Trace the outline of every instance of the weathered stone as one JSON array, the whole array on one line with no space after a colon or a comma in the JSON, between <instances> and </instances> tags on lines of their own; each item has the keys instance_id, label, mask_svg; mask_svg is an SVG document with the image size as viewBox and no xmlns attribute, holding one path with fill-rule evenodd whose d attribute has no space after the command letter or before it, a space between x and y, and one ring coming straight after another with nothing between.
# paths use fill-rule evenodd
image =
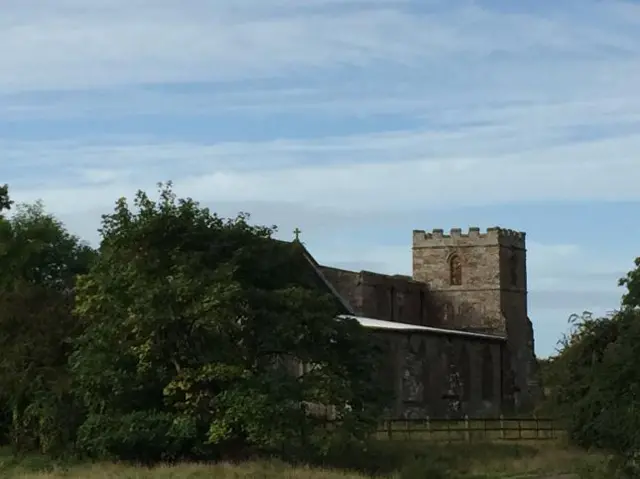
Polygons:
<instances>
[{"instance_id":1,"label":"weathered stone","mask_svg":"<svg viewBox=\"0 0 640 479\"><path fill-rule=\"evenodd\" d=\"M533 346L533 328L527 314L526 246L524 233L493 227L483 233L477 228L470 228L466 234L459 229L452 229L448 235L441 230L413 231L413 277L385 275L366 271L355 272L321 266L322 273L358 315L388 321L449 329L491 333L506 338L502 341L424 333L388 333L391 342L400 341L390 349L388 377L397 393L394 411L399 416L412 415L491 414L514 407L521 408L530 407L540 388L534 380L536 363Z\"/></svg>"}]
</instances>

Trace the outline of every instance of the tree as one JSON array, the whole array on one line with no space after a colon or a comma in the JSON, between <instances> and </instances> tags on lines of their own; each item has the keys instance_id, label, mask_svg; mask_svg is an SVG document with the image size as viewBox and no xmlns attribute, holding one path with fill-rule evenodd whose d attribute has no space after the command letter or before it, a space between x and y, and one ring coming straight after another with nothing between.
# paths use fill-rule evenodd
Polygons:
<instances>
[{"instance_id":1,"label":"tree","mask_svg":"<svg viewBox=\"0 0 640 479\"><path fill-rule=\"evenodd\" d=\"M586 416L587 409L577 407L587 396L591 390L593 383L593 369L602 362L608 346L618 338L619 332L619 324L616 317L594 317L590 312L584 312L581 316L573 315L570 319L573 329L567 338L562 341L562 346L558 355L549 362L546 373L546 378L551 394L551 400L558 415L569 419L568 423L570 436L577 442L586 446L590 446L589 441L584 435L586 425L593 419Z\"/></svg>"},{"instance_id":2,"label":"tree","mask_svg":"<svg viewBox=\"0 0 640 479\"><path fill-rule=\"evenodd\" d=\"M355 321L335 319L338 312L336 299L318 289L316 277L302 256L298 245L272 240L273 228L249 225L247 214L224 220L190 199L177 199L169 184L160 186L158 201L153 201L143 192L138 192L132 209L124 198L118 201L114 213L104 216L99 259L78 283L76 312L82 318L84 331L77 342L72 361L75 388L89 412L79 432L79 447L92 454L134 459L206 455L251 447L272 450L310 446L325 431L323 421L307 413L307 403L335 404L342 426L334 432L358 436L375 421L380 402L385 400L372 380L377 365L370 338ZM310 366L300 378L291 369L300 362Z\"/></svg>"},{"instance_id":3,"label":"tree","mask_svg":"<svg viewBox=\"0 0 640 479\"><path fill-rule=\"evenodd\" d=\"M8 186L9 185L5 184L0 186L0 219L4 218L3 217L2 212L4 211L8 211L11 207L13 203L10 199Z\"/></svg>"},{"instance_id":4,"label":"tree","mask_svg":"<svg viewBox=\"0 0 640 479\"><path fill-rule=\"evenodd\" d=\"M635 260L635 267L620 283L627 287L619 310L607 317L595 318L589 313L573 317L574 329L563 343L558 355L549 364L547 378L552 390L552 401L561 415L567 417L570 436L574 442L584 447L594 447L611 451L623 459L627 467L633 466L636 457L640 450L640 437L637 432L640 428L640 346L640 298L638 286L640 279L640 260ZM638 477L635 468L631 476Z\"/></svg>"},{"instance_id":5,"label":"tree","mask_svg":"<svg viewBox=\"0 0 640 479\"><path fill-rule=\"evenodd\" d=\"M70 338L77 332L77 322L72 316L74 278L79 273L86 272L95 253L67 231L59 221L45 212L41 203L30 205L19 205L14 215L8 219L1 215L3 209L8 209L11 205L6 186L0 189L0 399L11 412L11 436L13 445L18 449L33 447L49 452L64 445L69 439L72 416L69 412L70 385L67 364L70 347Z\"/></svg>"},{"instance_id":6,"label":"tree","mask_svg":"<svg viewBox=\"0 0 640 479\"><path fill-rule=\"evenodd\" d=\"M640 257L637 257L634 262L635 268L628 272L626 276L620 279L619 284L621 286L626 286L627 292L623 295L622 302L623 306L633 309L634 308L640 308Z\"/></svg>"}]
</instances>

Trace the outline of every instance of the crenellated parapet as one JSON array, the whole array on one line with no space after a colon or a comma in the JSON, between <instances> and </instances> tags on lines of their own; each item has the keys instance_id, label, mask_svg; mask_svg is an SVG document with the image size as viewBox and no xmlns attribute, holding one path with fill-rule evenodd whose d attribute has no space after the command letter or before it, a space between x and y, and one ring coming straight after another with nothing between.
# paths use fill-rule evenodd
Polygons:
<instances>
[{"instance_id":1,"label":"crenellated parapet","mask_svg":"<svg viewBox=\"0 0 640 479\"><path fill-rule=\"evenodd\" d=\"M525 248L525 233L515 230L497 227L491 227L483 231L478 227L469 227L467 231L463 231L462 228L451 228L448 233L441 229L434 229L429 232L422 230L413 230L413 248L428 247L432 247L438 244L445 246L450 246L455 245L462 246L466 244L480 246L499 245L509 247Z\"/></svg>"}]
</instances>

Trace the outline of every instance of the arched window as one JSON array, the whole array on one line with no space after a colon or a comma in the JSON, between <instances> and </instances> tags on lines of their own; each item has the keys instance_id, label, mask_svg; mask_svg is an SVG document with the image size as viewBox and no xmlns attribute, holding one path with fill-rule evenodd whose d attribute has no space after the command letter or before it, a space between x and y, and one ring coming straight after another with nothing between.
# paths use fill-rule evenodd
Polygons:
<instances>
[{"instance_id":1,"label":"arched window","mask_svg":"<svg viewBox=\"0 0 640 479\"><path fill-rule=\"evenodd\" d=\"M460 258L456 253L449 259L450 275L450 285L462 285L462 264Z\"/></svg>"},{"instance_id":2,"label":"arched window","mask_svg":"<svg viewBox=\"0 0 640 479\"><path fill-rule=\"evenodd\" d=\"M491 401L494 397L494 368L492 351L490 346L486 345L483 349L482 360L482 399L485 401Z\"/></svg>"},{"instance_id":3,"label":"arched window","mask_svg":"<svg viewBox=\"0 0 640 479\"><path fill-rule=\"evenodd\" d=\"M518 286L518 259L514 251L509 258L510 281L512 286Z\"/></svg>"}]
</instances>

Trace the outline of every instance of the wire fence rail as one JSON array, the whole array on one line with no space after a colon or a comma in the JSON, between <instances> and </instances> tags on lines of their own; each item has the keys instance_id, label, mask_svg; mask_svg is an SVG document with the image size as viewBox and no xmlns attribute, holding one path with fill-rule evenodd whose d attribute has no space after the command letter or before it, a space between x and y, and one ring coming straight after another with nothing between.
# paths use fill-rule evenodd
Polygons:
<instances>
[{"instance_id":1,"label":"wire fence rail","mask_svg":"<svg viewBox=\"0 0 640 479\"><path fill-rule=\"evenodd\" d=\"M465 417L461 419L438 419L434 418L414 419L395 419L385 420L378 429L375 434L378 439L430 440L436 442L445 442L464 441L468 442L493 441L529 441L561 439L564 435L564 431L558 421L550 418L512 418L501 416L497 418L475 418Z\"/></svg>"}]
</instances>

